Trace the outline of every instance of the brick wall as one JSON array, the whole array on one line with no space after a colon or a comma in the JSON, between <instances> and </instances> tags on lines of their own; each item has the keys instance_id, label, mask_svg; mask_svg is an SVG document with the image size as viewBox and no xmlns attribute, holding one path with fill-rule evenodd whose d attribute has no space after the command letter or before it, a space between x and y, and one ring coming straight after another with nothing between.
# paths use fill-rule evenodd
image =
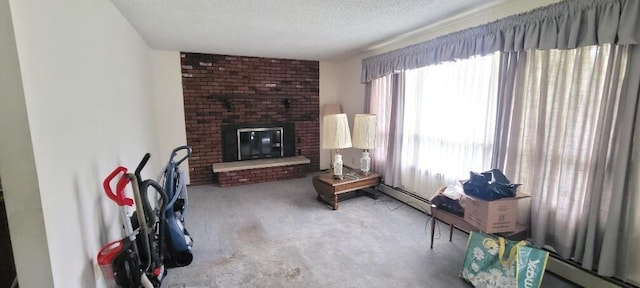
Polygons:
<instances>
[{"instance_id":1,"label":"brick wall","mask_svg":"<svg viewBox=\"0 0 640 288\"><path fill-rule=\"evenodd\" d=\"M256 183L280 180L303 177L305 176L308 165L300 165L284 166L264 168L226 172L221 172L218 178L218 183L221 187L225 187L242 184Z\"/></svg>"},{"instance_id":2,"label":"brick wall","mask_svg":"<svg viewBox=\"0 0 640 288\"><path fill-rule=\"evenodd\" d=\"M319 171L319 62L315 61L294 60L192 53L181 53L182 76L187 142L193 149L193 154L189 160L191 184L203 184L218 183L212 171L211 165L222 161L222 149L221 126L235 124L255 124L293 122L296 128L296 154L309 158L311 162L306 172ZM280 180L279 176L274 175L274 180Z\"/></svg>"}]
</instances>

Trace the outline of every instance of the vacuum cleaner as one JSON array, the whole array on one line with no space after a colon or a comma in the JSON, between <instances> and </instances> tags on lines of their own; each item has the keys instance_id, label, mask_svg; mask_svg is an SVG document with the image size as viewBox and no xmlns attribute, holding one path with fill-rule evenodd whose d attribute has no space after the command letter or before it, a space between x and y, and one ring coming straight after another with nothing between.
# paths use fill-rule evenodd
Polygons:
<instances>
[{"instance_id":1,"label":"vacuum cleaner","mask_svg":"<svg viewBox=\"0 0 640 288\"><path fill-rule=\"evenodd\" d=\"M164 182L164 190L168 199L168 203L165 209L165 216L164 220L167 237L166 238L166 249L164 255L164 263L168 268L181 267L188 265L193 261L193 256L191 249L193 245L193 240L185 226L185 216L188 205L188 198L185 175L179 167L192 153L191 147L187 146L181 146L176 148L172 151L168 162L163 174ZM178 155L183 155L179 160L175 160Z\"/></svg>"},{"instance_id":2,"label":"vacuum cleaner","mask_svg":"<svg viewBox=\"0 0 640 288\"><path fill-rule=\"evenodd\" d=\"M188 199L185 176L179 167L193 152L190 146L180 146L172 151L167 165L163 173L163 186L151 179L143 180L140 174L150 157L149 153L145 154L133 174L128 172L127 168L120 166L113 170L103 181L103 187L107 196L120 207L120 213L125 237L107 244L98 253L97 261L109 287L143 288L154 288L161 287L162 280L166 275L166 268L182 267L190 264L193 259L192 248L193 240L185 227L185 216L188 205ZM126 187L131 184L133 199L126 196ZM149 192L150 188L155 193L154 202L150 201ZM135 208L130 217L128 212L130 208ZM114 192L111 185L117 179ZM177 160L178 155L184 155Z\"/></svg>"},{"instance_id":3,"label":"vacuum cleaner","mask_svg":"<svg viewBox=\"0 0 640 288\"><path fill-rule=\"evenodd\" d=\"M140 172L151 157L147 152L137 167L134 174L127 173L127 168L120 166L108 175L103 182L103 187L107 196L119 206L125 235L123 239L114 241L106 245L99 251L97 259L100 267L109 287L152 288L160 287L163 278L166 274L163 257L165 226L165 211L169 201L160 184L152 180L141 180ZM151 186L155 190L157 202L152 206L149 200L148 190ZM127 197L124 190L131 183L133 199ZM113 180L119 176L115 193L111 188ZM129 218L126 207L135 207L133 215Z\"/></svg>"}]
</instances>

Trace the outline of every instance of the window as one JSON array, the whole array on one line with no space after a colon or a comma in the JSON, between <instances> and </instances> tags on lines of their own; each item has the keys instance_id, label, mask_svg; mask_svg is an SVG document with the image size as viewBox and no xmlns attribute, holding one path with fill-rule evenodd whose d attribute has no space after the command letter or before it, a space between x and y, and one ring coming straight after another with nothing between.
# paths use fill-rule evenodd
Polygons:
<instances>
[{"instance_id":1,"label":"window","mask_svg":"<svg viewBox=\"0 0 640 288\"><path fill-rule=\"evenodd\" d=\"M490 168L495 130L498 80L499 52L490 55L472 58L405 71L405 102L403 118L404 130L402 141L401 181L403 188L428 197L442 185L450 184L456 180L468 178L469 171L483 171Z\"/></svg>"}]
</instances>

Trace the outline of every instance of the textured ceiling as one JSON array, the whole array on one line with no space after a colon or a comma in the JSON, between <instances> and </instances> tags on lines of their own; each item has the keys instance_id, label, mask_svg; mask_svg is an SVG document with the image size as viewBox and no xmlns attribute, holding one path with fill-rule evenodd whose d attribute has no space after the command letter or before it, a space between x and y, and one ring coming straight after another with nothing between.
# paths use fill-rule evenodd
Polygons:
<instances>
[{"instance_id":1,"label":"textured ceiling","mask_svg":"<svg viewBox=\"0 0 640 288\"><path fill-rule=\"evenodd\" d=\"M318 60L325 60L338 58L358 52L369 46L393 37L446 19L457 14L483 6L506 1L501 0L317 0L129 0L111 0L114 4L149 44L153 49L192 52L267 57Z\"/></svg>"}]
</instances>

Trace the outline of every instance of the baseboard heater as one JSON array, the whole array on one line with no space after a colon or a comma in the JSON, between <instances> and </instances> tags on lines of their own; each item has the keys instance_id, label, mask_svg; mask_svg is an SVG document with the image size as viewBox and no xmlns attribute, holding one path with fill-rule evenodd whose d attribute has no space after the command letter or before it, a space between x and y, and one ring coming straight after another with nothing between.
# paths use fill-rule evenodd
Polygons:
<instances>
[{"instance_id":1,"label":"baseboard heater","mask_svg":"<svg viewBox=\"0 0 640 288\"><path fill-rule=\"evenodd\" d=\"M555 255L550 254L549 260L546 270L574 283L583 287L591 287L610 288L624 287L633 288L634 286L615 279L606 278L584 269L575 264L562 259ZM382 184L377 188L382 192L393 198L406 204L418 210L431 215L430 203L429 200L423 197L409 191L399 189ZM458 229L468 234L469 231Z\"/></svg>"}]
</instances>

